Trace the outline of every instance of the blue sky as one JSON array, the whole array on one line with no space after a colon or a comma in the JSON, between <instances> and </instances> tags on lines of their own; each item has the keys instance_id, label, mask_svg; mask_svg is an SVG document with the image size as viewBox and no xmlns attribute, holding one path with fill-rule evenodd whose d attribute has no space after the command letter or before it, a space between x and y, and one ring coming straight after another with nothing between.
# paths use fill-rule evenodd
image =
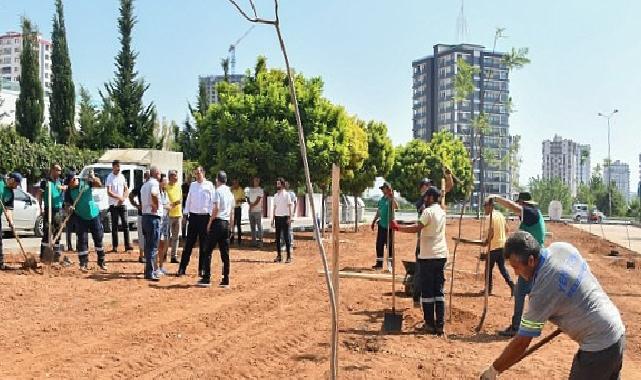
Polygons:
<instances>
[{"instance_id":1,"label":"blue sky","mask_svg":"<svg viewBox=\"0 0 641 380\"><path fill-rule=\"evenodd\" d=\"M532 64L511 76L511 91L517 110L511 119L511 133L523 135L521 181L541 173L541 141L558 134L592 146L594 164L607 156L607 123L595 114L619 108L612 127L612 158L628 162L631 168L631 190L635 190L639 172L639 123L641 119L641 78L636 67L641 60L639 45L641 2L622 0L539 0L468 0L465 5L469 36L466 42L491 45L496 26L506 27L509 38L500 41L497 50L507 50L512 47L529 47ZM431 53L434 43L457 43L456 23L460 2L455 0L441 1L324 0L320 1L281 0L281 22L293 67L309 76L321 75L325 83L325 96L362 118L382 120L387 123L394 143L401 144L411 139L411 61ZM134 32L134 44L139 53L138 70L151 86L146 98L155 102L160 115L180 122L186 117L186 102L195 98L198 75L220 73L220 59L226 56L228 45L242 35L249 26L225 0L137 0L136 11L139 22ZM113 76L113 59L118 49L116 21L118 10L118 0L65 0L66 21L75 82L89 88L96 97L98 89ZM0 0L0 32L18 29L20 15L27 15L38 25L45 36L50 37L53 0ZM237 48L237 73L252 66L258 53L267 56L269 66L283 66L275 35L270 27L261 26L254 29ZM261 13L272 14L271 1L257 0Z\"/></svg>"}]
</instances>

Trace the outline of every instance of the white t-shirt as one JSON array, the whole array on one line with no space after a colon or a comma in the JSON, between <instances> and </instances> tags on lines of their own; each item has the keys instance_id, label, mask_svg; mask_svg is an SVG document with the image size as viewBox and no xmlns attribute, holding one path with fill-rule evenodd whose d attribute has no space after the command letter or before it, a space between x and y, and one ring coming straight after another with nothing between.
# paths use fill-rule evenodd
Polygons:
<instances>
[{"instance_id":1,"label":"white t-shirt","mask_svg":"<svg viewBox=\"0 0 641 380\"><path fill-rule=\"evenodd\" d=\"M448 249L445 235L446 217L445 212L438 203L424 209L419 221L424 227L420 233L420 248L419 259L447 259L448 255Z\"/></svg>"},{"instance_id":2,"label":"white t-shirt","mask_svg":"<svg viewBox=\"0 0 641 380\"><path fill-rule=\"evenodd\" d=\"M262 208L264 193L263 189L259 187L250 187L249 189L248 196L250 204L250 212L262 212L263 208ZM258 197L261 197L261 201L257 204L255 206L251 206L251 203L255 202Z\"/></svg>"},{"instance_id":3,"label":"white t-shirt","mask_svg":"<svg viewBox=\"0 0 641 380\"><path fill-rule=\"evenodd\" d=\"M124 195L126 184L127 186L125 176L121 173L114 175L112 171L107 177L105 184L106 188L111 188L110 191L122 197ZM111 207L111 205L118 205L118 200L110 196L108 198L108 203Z\"/></svg>"},{"instance_id":4,"label":"white t-shirt","mask_svg":"<svg viewBox=\"0 0 641 380\"><path fill-rule=\"evenodd\" d=\"M212 182L204 179L202 183L195 181L191 183L184 208L184 213L211 214L212 206L212 202L215 190Z\"/></svg>"},{"instance_id":5,"label":"white t-shirt","mask_svg":"<svg viewBox=\"0 0 641 380\"><path fill-rule=\"evenodd\" d=\"M142 206L142 211L143 215L152 215L162 217L164 212L163 209L159 194L160 194L160 189L159 182L155 178L151 178L142 186L140 195ZM158 208L156 212L152 212L152 194L159 196L159 201Z\"/></svg>"},{"instance_id":6,"label":"white t-shirt","mask_svg":"<svg viewBox=\"0 0 641 380\"><path fill-rule=\"evenodd\" d=\"M233 209L235 205L235 199L230 189L227 185L221 185L216 188L213 198L213 206L218 207L218 213L216 218L223 220L230 221L230 217Z\"/></svg>"},{"instance_id":7,"label":"white t-shirt","mask_svg":"<svg viewBox=\"0 0 641 380\"><path fill-rule=\"evenodd\" d=\"M273 198L274 207L275 209L274 216L290 216L290 209L293 205L289 194L285 191L278 191Z\"/></svg>"}]
</instances>

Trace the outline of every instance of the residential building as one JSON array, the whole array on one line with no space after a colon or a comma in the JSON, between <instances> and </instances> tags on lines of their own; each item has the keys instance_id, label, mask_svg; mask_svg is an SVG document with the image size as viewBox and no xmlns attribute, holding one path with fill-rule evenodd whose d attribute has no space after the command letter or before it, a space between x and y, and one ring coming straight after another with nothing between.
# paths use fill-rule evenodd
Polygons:
<instances>
[{"instance_id":1,"label":"residential building","mask_svg":"<svg viewBox=\"0 0 641 380\"><path fill-rule=\"evenodd\" d=\"M617 189L628 203L630 199L630 172L629 165L618 160L617 160L608 165L607 162L604 165L603 177L607 185L608 180L615 185Z\"/></svg>"},{"instance_id":2,"label":"residential building","mask_svg":"<svg viewBox=\"0 0 641 380\"><path fill-rule=\"evenodd\" d=\"M20 92L19 84L15 82L4 82L0 81L0 127L14 125L16 117L15 110L16 112L16 100L18 99ZM44 97L44 122L43 126L48 129L49 123L49 110L50 98L46 94ZM79 106L76 106L76 128L79 129Z\"/></svg>"},{"instance_id":3,"label":"residential building","mask_svg":"<svg viewBox=\"0 0 641 380\"><path fill-rule=\"evenodd\" d=\"M218 103L218 96L216 88L218 83L222 82L226 79L224 75L210 75L208 76L199 76L199 84L202 83L205 85L207 96L208 101L208 105ZM228 75L228 82L233 83L242 84L245 78L245 75L239 74Z\"/></svg>"},{"instance_id":4,"label":"residential building","mask_svg":"<svg viewBox=\"0 0 641 380\"><path fill-rule=\"evenodd\" d=\"M433 47L433 54L413 61L413 137L430 141L433 132L450 131L465 144L473 157L478 157L479 137L472 126L474 120L482 113L486 114L489 125L489 132L484 138L484 147L496 152L494 162L486 162L484 173L485 194L491 193L510 198L512 192L510 160L503 159L509 154L511 143L509 132L509 70L503 62L503 53L488 51L482 46L470 44L447 45L439 43ZM479 71L474 76L474 90L466 100L455 102L455 77L458 72L458 59L463 59ZM474 170L475 186L472 205L478 207L481 174L479 168L479 160L474 160Z\"/></svg>"},{"instance_id":5,"label":"residential building","mask_svg":"<svg viewBox=\"0 0 641 380\"><path fill-rule=\"evenodd\" d=\"M18 83L21 73L20 55L22 48L22 34L15 32L8 32L0 37L0 82L11 82ZM44 39L38 34L37 48L40 78L46 96L49 96L51 92L51 55L52 45L50 41Z\"/></svg>"},{"instance_id":6,"label":"residential building","mask_svg":"<svg viewBox=\"0 0 641 380\"><path fill-rule=\"evenodd\" d=\"M580 144L568 139L564 139L556 134L552 140L544 140L542 144L542 179L560 178L567 185L571 192L572 196L576 196L580 184L589 182L590 174L590 146L586 144Z\"/></svg>"}]
</instances>

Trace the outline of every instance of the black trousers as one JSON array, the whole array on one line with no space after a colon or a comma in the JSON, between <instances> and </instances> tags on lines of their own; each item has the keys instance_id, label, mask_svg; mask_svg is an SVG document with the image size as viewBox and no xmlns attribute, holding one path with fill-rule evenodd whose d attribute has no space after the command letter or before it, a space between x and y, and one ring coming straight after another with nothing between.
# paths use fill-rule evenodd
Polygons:
<instances>
[{"instance_id":1,"label":"black trousers","mask_svg":"<svg viewBox=\"0 0 641 380\"><path fill-rule=\"evenodd\" d=\"M424 314L424 318L426 325L434 327L444 327L445 302L444 293L444 284L445 280L444 267L447 259L418 259L418 263L421 275L420 279L421 283L421 301Z\"/></svg>"},{"instance_id":2,"label":"black trousers","mask_svg":"<svg viewBox=\"0 0 641 380\"><path fill-rule=\"evenodd\" d=\"M280 258L282 249L281 242L282 235L284 235L286 250L288 259L291 257L291 244L289 232L288 216L275 216L275 227L277 255Z\"/></svg>"},{"instance_id":3,"label":"black trousers","mask_svg":"<svg viewBox=\"0 0 641 380\"><path fill-rule=\"evenodd\" d=\"M72 216L67 223L65 227L66 241L66 250L69 251L73 251L72 239L72 235L75 231L77 234L77 228L75 223L75 218L76 217ZM77 244L77 239L76 242Z\"/></svg>"},{"instance_id":4,"label":"black trousers","mask_svg":"<svg viewBox=\"0 0 641 380\"><path fill-rule=\"evenodd\" d=\"M0 217L0 266L3 266L4 264L3 244L2 235L3 235L2 230L2 217ZM4 213L4 211L0 211L0 213Z\"/></svg>"},{"instance_id":5,"label":"black trousers","mask_svg":"<svg viewBox=\"0 0 641 380\"><path fill-rule=\"evenodd\" d=\"M84 220L76 216L74 216L76 220L76 225L78 228L77 236L78 234L77 250L79 257L80 263L88 263L88 234L91 233L98 259L98 264L104 263L104 257L105 257L103 245L103 239L104 233L103 226L99 217L96 217L90 220Z\"/></svg>"},{"instance_id":6,"label":"black trousers","mask_svg":"<svg viewBox=\"0 0 641 380\"><path fill-rule=\"evenodd\" d=\"M43 216L43 235L41 241L41 245L40 254L42 258L45 247L49 245L49 227L48 214L49 212L47 208L45 208ZM51 209L51 216L52 224L51 222L52 235L51 240L53 238L60 228L62 221L62 209ZM54 256L54 261L58 261L61 253L60 240L59 236L55 242L52 242L53 246Z\"/></svg>"},{"instance_id":7,"label":"black trousers","mask_svg":"<svg viewBox=\"0 0 641 380\"><path fill-rule=\"evenodd\" d=\"M489 266L490 270L489 275L489 290L491 293L493 286L493 269L496 263L502 276L511 289L514 285L514 284L506 268L505 261L503 254L503 249L501 248L489 252Z\"/></svg>"},{"instance_id":8,"label":"black trousers","mask_svg":"<svg viewBox=\"0 0 641 380\"><path fill-rule=\"evenodd\" d=\"M239 245L240 244L242 232L241 227L241 221L242 209L239 205L234 208L234 226L232 226L231 242L233 243L234 241L234 232L233 230L235 226Z\"/></svg>"},{"instance_id":9,"label":"black trousers","mask_svg":"<svg viewBox=\"0 0 641 380\"><path fill-rule=\"evenodd\" d=\"M118 239L118 218L121 222L123 227L125 249L131 249L129 234L129 230L128 223L126 217L126 209L125 205L109 205L109 210L111 217L112 248L112 250L116 250L119 244Z\"/></svg>"},{"instance_id":10,"label":"black trousers","mask_svg":"<svg viewBox=\"0 0 641 380\"><path fill-rule=\"evenodd\" d=\"M197 241L199 241L199 257L198 274L202 275L204 271L204 258L206 250L207 238L207 226L210 216L207 214L199 214L189 213L189 227L183 253L181 257L181 261L179 267L179 273L185 273L189 264L193 247L194 247Z\"/></svg>"},{"instance_id":11,"label":"black trousers","mask_svg":"<svg viewBox=\"0 0 641 380\"><path fill-rule=\"evenodd\" d=\"M211 274L211 260L213 251L217 246L220 251L221 259L223 266L223 277L228 279L230 271L229 246L230 242L230 230L229 221L219 219L215 219L212 224L208 234L206 253L204 259L204 272L202 278L204 282L210 282Z\"/></svg>"},{"instance_id":12,"label":"black trousers","mask_svg":"<svg viewBox=\"0 0 641 380\"><path fill-rule=\"evenodd\" d=\"M388 228L385 228L378 224L378 227L376 243L376 266L383 266L384 253L384 249L388 243ZM390 233L390 240L389 244L393 244L393 233ZM390 252L389 260L393 255L393 248Z\"/></svg>"}]
</instances>

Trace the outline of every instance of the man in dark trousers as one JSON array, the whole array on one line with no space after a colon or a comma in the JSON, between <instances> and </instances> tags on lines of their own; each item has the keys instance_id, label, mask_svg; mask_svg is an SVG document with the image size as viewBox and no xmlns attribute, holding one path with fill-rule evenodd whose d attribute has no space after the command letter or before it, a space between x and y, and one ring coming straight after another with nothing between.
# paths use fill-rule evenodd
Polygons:
<instances>
[{"instance_id":1,"label":"man in dark trousers","mask_svg":"<svg viewBox=\"0 0 641 380\"><path fill-rule=\"evenodd\" d=\"M195 175L196 181L192 182L190 186L185 204L184 211L189 223L187 236L177 275L179 277L185 275L190 261L192 250L197 240L199 240L199 257L198 274L201 278L204 274L204 259L206 250L207 236L207 228L212 208L213 197L215 192L213 184L205 178L205 172L202 166L198 166L195 171Z\"/></svg>"},{"instance_id":2,"label":"man in dark trousers","mask_svg":"<svg viewBox=\"0 0 641 380\"><path fill-rule=\"evenodd\" d=\"M281 241L284 240L287 254L286 262L291 263L291 243L290 236L288 232L293 211L293 207L291 199L285 187L285 180L282 178L278 178L276 182L277 193L273 196L273 216L271 224L275 229L275 234L277 255L274 261L277 262L282 262L282 257L281 253L282 249Z\"/></svg>"},{"instance_id":3,"label":"man in dark trousers","mask_svg":"<svg viewBox=\"0 0 641 380\"><path fill-rule=\"evenodd\" d=\"M104 235L103 226L100 220L99 209L93 198L91 189L102 185L100 179L91 173L88 178L79 180L73 172L68 174L65 180L65 185L69 187L65 194L65 203L68 207L67 212L74 212L76 226L78 230L77 234L78 238L77 249L79 258L80 268L83 271L88 271L89 258L88 255L88 233L91 232L98 258L97 260L100 270L106 270L105 258L105 254L103 246L103 237ZM75 206L76 207L72 207L77 199L79 199Z\"/></svg>"},{"instance_id":4,"label":"man in dark trousers","mask_svg":"<svg viewBox=\"0 0 641 380\"><path fill-rule=\"evenodd\" d=\"M6 213L7 221L10 227L13 225L12 211L14 204L14 195L13 190L19 186L22 180L22 177L20 173L14 172L9 175L5 182L0 177L0 199L2 202L0 205L0 213ZM4 258L2 240L2 219L0 216L0 270L5 270Z\"/></svg>"},{"instance_id":5,"label":"man in dark trousers","mask_svg":"<svg viewBox=\"0 0 641 380\"><path fill-rule=\"evenodd\" d=\"M590 271L589 265L575 247L568 243L558 242L552 244L547 248L542 247L530 232L518 231L508 238L505 245L504 255L518 276L523 278L532 285L527 308L520 323L517 335L509 343L498 358L481 373L480 378L484 380L493 380L521 359L533 338L541 336L545 324L548 320L555 325L570 338L579 344L579 349L574 358L569 375L569 380L611 380L620 378L625 347L625 328L618 309L605 292L594 275ZM520 378L516 374L510 378Z\"/></svg>"},{"instance_id":6,"label":"man in dark trousers","mask_svg":"<svg viewBox=\"0 0 641 380\"><path fill-rule=\"evenodd\" d=\"M218 246L220 253L223 266L222 277L219 287L224 288L229 288L230 284L229 276L230 272L229 247L230 243L230 226L233 226L235 216L234 209L235 198L230 189L226 184L227 178L225 171L221 171L217 174L216 183L216 190L213 198L211 215L207 226L208 234L208 242L206 250L203 276L196 285L202 287L210 287L211 269L211 258L214 249Z\"/></svg>"},{"instance_id":7,"label":"man in dark trousers","mask_svg":"<svg viewBox=\"0 0 641 380\"><path fill-rule=\"evenodd\" d=\"M396 210L398 209L398 205L394 197L394 192L391 186L388 182L384 182L382 186L378 188L383 191L383 197L379 200L377 212L371 225L371 229L374 230L375 226L378 225L378 229L376 243L376 264L371 268L376 269L383 269L384 253L385 247L393 244L393 240L392 235L389 230L389 223L392 219L390 213L391 209ZM391 269L392 258L388 257L388 269ZM388 234L390 237L390 241L388 241ZM393 250L389 251L393 253Z\"/></svg>"},{"instance_id":8,"label":"man in dark trousers","mask_svg":"<svg viewBox=\"0 0 641 380\"><path fill-rule=\"evenodd\" d=\"M49 241L54 237L49 235L49 212L51 212L51 229L52 235L55 235L61 227L63 203L64 203L63 192L66 188L61 177L62 168L57 164L53 164L50 168L49 177L41 181L37 195L38 203L44 223L40 254L41 260L46 247L53 245L54 256L52 261L55 263L59 262L61 254L60 237L55 242ZM51 197L51 205L49 199Z\"/></svg>"},{"instance_id":9,"label":"man in dark trousers","mask_svg":"<svg viewBox=\"0 0 641 380\"><path fill-rule=\"evenodd\" d=\"M129 232L126 207L124 203L129 194L129 190L126 179L120 171L120 162L116 159L112 164L112 172L107 176L105 184L108 196L109 209L111 218L112 248L112 252L117 252L118 243L118 221L121 220L124 236L125 251L133 250L130 243Z\"/></svg>"}]
</instances>

